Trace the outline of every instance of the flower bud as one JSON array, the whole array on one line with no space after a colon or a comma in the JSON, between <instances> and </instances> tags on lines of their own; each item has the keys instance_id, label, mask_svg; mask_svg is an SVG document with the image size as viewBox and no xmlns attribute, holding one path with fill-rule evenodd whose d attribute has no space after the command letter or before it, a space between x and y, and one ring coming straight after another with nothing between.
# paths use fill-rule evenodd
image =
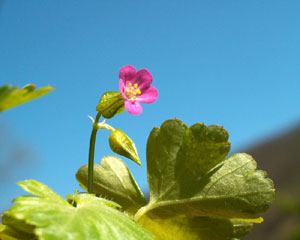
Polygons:
<instances>
[{"instance_id":1,"label":"flower bud","mask_svg":"<svg viewBox=\"0 0 300 240\"><path fill-rule=\"evenodd\" d=\"M126 157L132 160L138 164L141 165L140 159L139 159L136 148L134 143L124 132L119 129L115 129L109 136L109 144L112 151L118 154Z\"/></svg>"}]
</instances>

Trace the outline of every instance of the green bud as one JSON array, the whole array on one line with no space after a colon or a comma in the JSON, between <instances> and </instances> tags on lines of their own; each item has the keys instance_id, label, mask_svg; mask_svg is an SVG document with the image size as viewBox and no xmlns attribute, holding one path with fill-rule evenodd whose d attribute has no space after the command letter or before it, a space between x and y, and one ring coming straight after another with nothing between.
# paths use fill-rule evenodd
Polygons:
<instances>
[{"instance_id":1,"label":"green bud","mask_svg":"<svg viewBox=\"0 0 300 240\"><path fill-rule=\"evenodd\" d=\"M115 129L109 136L109 144L112 151L118 154L126 157L132 160L138 164L141 165L140 159L139 159L136 148L134 143L124 132L119 129Z\"/></svg>"},{"instance_id":2,"label":"green bud","mask_svg":"<svg viewBox=\"0 0 300 240\"><path fill-rule=\"evenodd\" d=\"M101 114L103 117L108 119L113 117L116 114L122 113L125 109L124 104L124 100L121 93L119 92L107 92L102 95L98 105L97 104L96 110L101 113Z\"/></svg>"}]
</instances>

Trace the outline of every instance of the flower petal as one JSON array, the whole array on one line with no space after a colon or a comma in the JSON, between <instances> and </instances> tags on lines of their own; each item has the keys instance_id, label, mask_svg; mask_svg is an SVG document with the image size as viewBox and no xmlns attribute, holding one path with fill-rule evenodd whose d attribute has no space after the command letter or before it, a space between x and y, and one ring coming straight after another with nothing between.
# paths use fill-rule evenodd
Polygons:
<instances>
[{"instance_id":1,"label":"flower petal","mask_svg":"<svg viewBox=\"0 0 300 240\"><path fill-rule=\"evenodd\" d=\"M122 81L120 77L119 86L119 88L122 95L124 99L128 99L127 98L125 94L126 89L125 88L125 84L123 80Z\"/></svg>"},{"instance_id":2,"label":"flower petal","mask_svg":"<svg viewBox=\"0 0 300 240\"><path fill-rule=\"evenodd\" d=\"M151 103L155 101L158 97L158 90L154 87L152 86L150 87L146 90L139 96L138 96L136 100L139 102L146 103Z\"/></svg>"},{"instance_id":3,"label":"flower petal","mask_svg":"<svg viewBox=\"0 0 300 240\"><path fill-rule=\"evenodd\" d=\"M150 86L152 82L153 78L151 73L146 69L142 69L137 72L135 81L133 82L138 84L138 88L142 91L148 89Z\"/></svg>"},{"instance_id":4,"label":"flower petal","mask_svg":"<svg viewBox=\"0 0 300 240\"><path fill-rule=\"evenodd\" d=\"M135 80L137 73L136 74L136 69L132 66L125 66L121 68L119 74L119 78L121 82L122 80L125 86L128 81L134 82L133 81Z\"/></svg>"},{"instance_id":5,"label":"flower petal","mask_svg":"<svg viewBox=\"0 0 300 240\"><path fill-rule=\"evenodd\" d=\"M126 101L125 99L125 108L130 114L137 115L141 114L143 110L141 105L136 101L132 102L134 101L130 102L132 101Z\"/></svg>"}]
</instances>

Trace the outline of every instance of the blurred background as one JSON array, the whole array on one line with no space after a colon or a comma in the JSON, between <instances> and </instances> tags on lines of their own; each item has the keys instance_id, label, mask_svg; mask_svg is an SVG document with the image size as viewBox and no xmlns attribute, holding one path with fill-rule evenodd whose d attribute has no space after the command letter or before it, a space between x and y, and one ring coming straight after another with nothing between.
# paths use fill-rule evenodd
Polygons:
<instances>
[{"instance_id":1,"label":"blurred background","mask_svg":"<svg viewBox=\"0 0 300 240\"><path fill-rule=\"evenodd\" d=\"M119 69L125 65L134 65L137 69L146 68L154 75L153 85L157 87L160 95L155 103L143 106L143 115L135 116L124 113L107 122L111 125L124 131L135 141L143 166L139 167L129 160L125 160L143 191L147 193L147 187L145 150L148 134L154 126L159 126L167 119L177 117L189 125L198 122L223 125L229 132L233 152L247 152L254 156L260 169L265 170L274 181L277 192L277 200L268 213L264 214L265 222L254 227L253 233L244 239L288 239L300 229L299 211L300 181L300 39L300 2L295 0L287 1L272 0L266 1L136 1L85 1L67 0L37 1L0 0L0 85L9 84L21 86L34 82L38 88L47 85L55 86L56 90L41 98L1 113L0 119L0 212L7 210L13 198L23 193L15 183L25 179L35 179L45 183L63 196L80 188L75 178L75 173L79 167L87 163L89 140L92 124L87 115L96 116L95 107L104 91L118 91ZM96 145L95 162L99 163L102 156L111 154L107 139L109 132L103 130L98 132Z\"/></svg>"}]
</instances>

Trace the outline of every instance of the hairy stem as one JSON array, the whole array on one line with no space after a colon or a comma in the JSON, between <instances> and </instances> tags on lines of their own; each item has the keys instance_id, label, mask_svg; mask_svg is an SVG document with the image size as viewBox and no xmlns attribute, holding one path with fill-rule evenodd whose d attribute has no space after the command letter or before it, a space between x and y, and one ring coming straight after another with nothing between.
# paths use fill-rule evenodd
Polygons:
<instances>
[{"instance_id":1,"label":"hairy stem","mask_svg":"<svg viewBox=\"0 0 300 240\"><path fill-rule=\"evenodd\" d=\"M89 193L93 193L93 182L94 164L94 153L95 149L96 135L98 130L97 126L101 115L99 111L94 122L93 123L93 127L90 139L89 157L88 166L88 191Z\"/></svg>"}]
</instances>

